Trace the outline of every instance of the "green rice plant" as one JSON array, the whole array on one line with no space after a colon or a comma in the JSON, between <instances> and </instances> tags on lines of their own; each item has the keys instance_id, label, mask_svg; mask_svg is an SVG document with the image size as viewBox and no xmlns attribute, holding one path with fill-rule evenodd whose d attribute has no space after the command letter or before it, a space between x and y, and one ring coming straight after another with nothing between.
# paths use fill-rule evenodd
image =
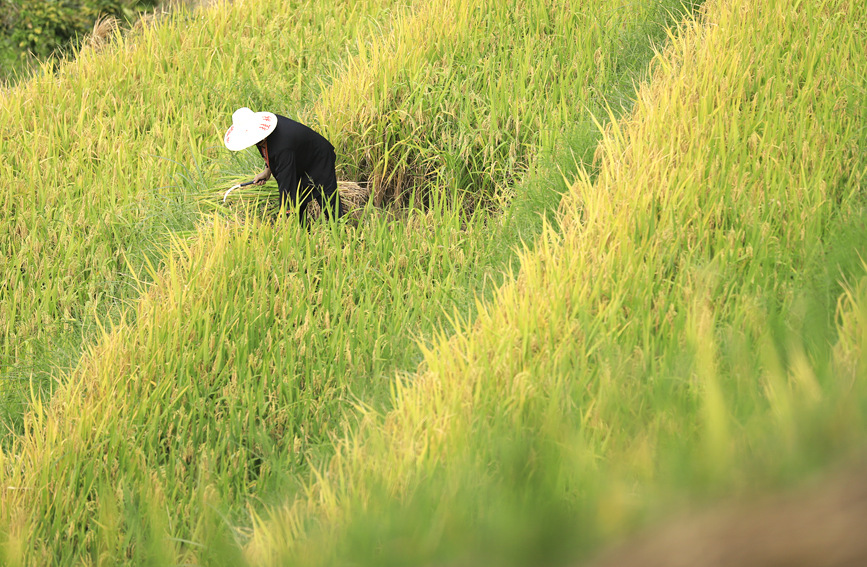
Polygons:
<instances>
[{"instance_id":1,"label":"green rice plant","mask_svg":"<svg viewBox=\"0 0 867 567\"><path fill-rule=\"evenodd\" d=\"M237 105L294 109L336 136L346 177L372 180L376 195L382 195L376 173L382 164L361 158L352 145L379 147L379 134L372 129L359 141L349 126L341 126L344 109L332 108L357 80L352 62L335 68L336 82L313 113L304 110L330 80L308 80L314 75L329 77L328 66L344 52L365 51L365 38L378 33L382 41L369 43L385 54L392 28L376 20L394 12L396 22L409 22L398 31L409 38L433 16L428 6L414 19L388 1L357 5L300 2L287 8L287 12L308 14L311 25L284 15L260 22L267 5L259 3L254 10L236 8L179 14L172 20L118 39L119 58L89 50L61 70L48 65L41 77L10 92L2 139L4 183L10 189L4 200L4 253L14 260L6 265L4 293L0 302L2 336L0 373L10 379L2 390L4 422L17 427L31 389L48 392L54 384L49 375L73 361L66 345L80 344L96 332L96 317L115 319L136 293L127 265L141 271L144 264L157 261L171 231L190 231L202 207L211 210L213 184L239 172L215 158L221 120ZM544 146L509 141L513 150L522 146L520 163L489 148L506 147L502 141L484 143L512 118L492 122L482 116L489 111L475 106L456 122L435 108L429 114L455 131L423 145L426 164L451 163L449 176L466 188L461 198L481 201L495 178L505 190ZM544 5L513 22L507 11L474 9L466 25L477 25L480 18L501 36L534 42L548 41L529 16L542 16ZM625 27L616 9L596 17L579 5L563 12L565 18L590 26ZM472 100L501 96L512 87L492 88L485 78L494 68L481 65L465 77L462 88L482 88ZM539 84L550 92L551 105L580 112L587 105L566 103L574 90ZM424 76L442 66L437 54L428 64L416 58L402 61ZM496 112L511 115L527 104L510 94ZM537 44L498 50L496 66L505 67L516 49L535 50ZM615 75L602 74L588 96L598 97ZM465 55L471 60L487 48L468 38ZM535 114L521 131L539 131L542 114ZM583 57L567 57L560 39L551 57L584 61ZM450 139L476 140L455 154ZM419 162L409 154L387 150L402 163ZM638 9L631 29L645 29ZM435 37L434 54L443 53L444 39ZM393 92L374 93L381 101L394 100ZM507 176L492 173L504 163L510 163ZM396 118L406 111L399 107L385 113ZM367 104L362 97L350 103L359 109ZM404 131L401 143L418 144ZM559 125L546 126L551 141ZM456 99L443 90L436 100ZM35 199L29 197L27 186L32 183ZM419 92L418 105L430 98ZM425 132L436 125L419 124ZM466 159L478 161L467 169ZM392 172L390 178L407 176Z\"/></svg>"},{"instance_id":2,"label":"green rice plant","mask_svg":"<svg viewBox=\"0 0 867 567\"><path fill-rule=\"evenodd\" d=\"M459 210L462 187L446 176L431 179L417 194L407 193L408 209L397 213L369 210L358 226L318 225L307 234L292 223L257 218L258 209L242 210L238 220L222 213L206 217L188 235L182 226L162 231L171 246L169 254L122 259L130 298L141 293L93 345L69 376L62 375L51 402L37 400L5 455L2 467L7 492L2 509L4 538L30 560L65 563L115 558L189 561L203 558L226 530L241 540L272 502L295 490L305 490L297 475L333 455L332 440L355 428L357 417L372 409L387 409L396 374L415 371L425 355L416 343L462 323L504 278L519 234L527 235L512 217L490 217L480 208ZM190 153L215 157L186 164L153 158L173 172L177 194L166 190L165 201L178 209L214 206L197 198L209 190L213 179L238 179L255 164L249 152L225 159L201 145ZM265 85L263 70L261 91L240 83L245 98L264 104L284 104L279 86ZM165 130L166 142L177 148L200 139L184 128ZM531 24L509 25L504 13L493 11L504 34L523 35ZM182 106L167 96L161 103L180 116L196 105ZM252 37L234 56L239 62L258 45ZM571 91L561 90L561 106L574 104ZM462 124L463 136L475 135L471 121ZM426 200L425 209L415 210L415 197ZM381 48L372 42L358 45L357 50ZM274 71L293 62L276 58ZM160 207L145 202L142 216ZM211 123L212 136L218 139L222 129ZM595 19L577 19L592 28ZM214 11L215 19L234 17Z\"/></svg>"},{"instance_id":3,"label":"green rice plant","mask_svg":"<svg viewBox=\"0 0 867 567\"><path fill-rule=\"evenodd\" d=\"M708 4L705 23L688 22L654 63L654 81L640 89L633 115L606 128L596 183L580 174L563 202L561 230L548 230L535 248L522 254L520 274L455 335L443 337L425 352L423 367L396 387L392 411L366 414L363 427L342 439L336 457L310 475L304 494L292 495L258 522L246 551L251 564L569 563L653 520L686 506L755 496L863 454L867 402L863 370L862 285L864 266L855 259L865 244L863 225L865 163L863 10L847 0L800 2L722 0ZM561 538L552 558L539 558L539 526L550 526ZM819 283L840 300L839 310L809 295ZM808 330L830 319L837 322L824 337Z\"/></svg>"},{"instance_id":4,"label":"green rice plant","mask_svg":"<svg viewBox=\"0 0 867 567\"><path fill-rule=\"evenodd\" d=\"M263 106L293 109L304 106L323 85L312 77L325 74L332 62L349 50L348 39L367 36L377 19L390 13L397 3L371 0L360 5L314 2L235 4L189 12L185 10L117 38L112 49L85 50L65 66L45 65L41 75L4 93L0 116L0 254L7 259L0 267L0 411L6 428L20 428L20 418L31 392L51 391L55 371L73 366L81 344L99 335L97 321L118 320L127 303L140 294L129 267L144 275L144 266L160 261L172 232L193 230L201 211L213 209L202 197L215 202L220 187L214 187L217 147L232 111L239 106Z\"/></svg>"},{"instance_id":5,"label":"green rice plant","mask_svg":"<svg viewBox=\"0 0 867 567\"><path fill-rule=\"evenodd\" d=\"M341 140L345 176L370 181L375 203L404 202L433 178L467 190L468 207L487 205L512 185L543 148L550 148L572 124L586 116L587 109L603 103L603 93L610 96L613 84L629 75L623 70L648 59L625 51L625 44L648 46L646 24L664 20L657 11L678 9L674 3L631 2L625 7L603 3L550 0L470 3L444 0L432 2L398 19L381 42L359 48L358 56L347 60L341 76L321 98L312 114L332 138ZM642 41L623 41L623 29L640 35ZM426 199L423 190L416 198Z\"/></svg>"},{"instance_id":6,"label":"green rice plant","mask_svg":"<svg viewBox=\"0 0 867 567\"><path fill-rule=\"evenodd\" d=\"M272 491L294 485L290 473L315 455L329 434L348 427L345 406L386 397L391 385L389 368L415 366L420 354L406 348L431 305L453 304L475 259L497 250L486 238L464 238L485 225L476 219L465 229L460 215L442 210L410 214L397 232L389 218L374 216L356 228L321 225L309 235L290 222L229 224L218 216L201 229L195 242L175 239L175 251L135 310L135 325L124 324L106 336L52 399L52 409L35 406L25 434L12 450L16 463L9 479L14 487L46 482L40 494L55 494L65 485L63 502L30 501L26 522L33 544L45 546L44 553L62 563L94 548L87 539L53 541L49 534L78 524L83 535L97 528L92 508L82 504L96 498L99 486L128 486L118 499L134 498L158 470L157 484L182 514L171 521L179 538L197 541L202 490L215 490L222 502L235 503L227 512L234 521L244 521L247 494L266 499ZM74 415L91 415L71 429L61 424ZM110 460L79 460L96 448ZM64 457L47 447L80 446ZM35 478L23 472L44 467L47 475ZM32 435L45 438L31 447Z\"/></svg>"}]
</instances>

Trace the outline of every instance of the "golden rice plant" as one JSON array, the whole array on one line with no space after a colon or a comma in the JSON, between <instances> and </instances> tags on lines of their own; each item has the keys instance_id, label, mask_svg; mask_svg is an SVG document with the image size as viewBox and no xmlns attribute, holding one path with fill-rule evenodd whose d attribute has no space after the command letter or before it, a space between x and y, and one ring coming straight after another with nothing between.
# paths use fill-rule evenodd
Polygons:
<instances>
[{"instance_id":1,"label":"golden rice plant","mask_svg":"<svg viewBox=\"0 0 867 567\"><path fill-rule=\"evenodd\" d=\"M240 106L274 107L290 114L305 105L323 86L317 76L325 76L335 60L346 53L349 38L362 37L399 3L373 0L360 4L298 2L290 6L280 2L230 3L190 12L182 10L127 34L114 35L112 48L86 49L62 68L47 64L40 75L4 93L0 113L0 252L4 258L0 291L0 407L4 422L16 428L30 393L53 388L52 372L73 366L83 344L98 335L98 322L115 320L138 293L135 273L144 273L148 263L159 263L170 234L192 230L202 211L211 211L220 191L218 173L223 159L219 144L232 110Z\"/></svg>"},{"instance_id":2,"label":"golden rice plant","mask_svg":"<svg viewBox=\"0 0 867 567\"><path fill-rule=\"evenodd\" d=\"M448 173L423 180L425 208L367 214L354 226L318 224L307 233L291 223L242 211L237 220L230 208L201 217L199 212L222 196L223 181L248 175L261 165L251 152L230 156L217 146L231 107L297 106L300 117L312 117L332 99L322 91L337 92L366 50L386 55L391 29L431 42L429 69L418 57L401 60L424 81L448 80L437 74L448 42L414 27L431 24L430 5L406 6L372 3L300 3L315 25L299 28L294 45L267 51L262 38L286 41L287 16L266 17L266 8L230 7L198 12L121 39L116 47L88 55L64 72L95 73L116 48L128 85L100 97L82 87L81 99L99 101L103 129L134 130L153 143L159 133L158 171L133 155L134 143L116 149L128 158L124 175L143 171L170 184L151 202L138 182L111 186L115 201L139 215L104 217L107 229L119 230L112 219L122 218L129 234L149 233L141 251L96 237L93 243L68 235L70 262L81 261L94 246L116 255L125 293L114 325L104 324L79 363L61 378L51 400L35 400L3 457L4 496L2 510L4 537L30 560L63 563L106 557L106 561L199 561L216 545L214 516L239 539L266 510L265 501L299 485L297 476L333 454L332 440L353 429L362 408L388 408L396 374L414 371L424 359L416 341L457 326L504 277L513 256L506 241L508 218L455 209L452 204L483 185ZM480 22L499 32L505 47L559 42L561 59L592 70L594 90L545 90L562 112L526 119L532 134L514 176L554 138L561 119L617 84L615 69L594 68L618 57L590 52L533 22L546 14L540 2L525 20L489 2L476 11L458 12L456 56L466 57L441 95L443 102L463 92L469 101L492 93L484 76L492 69L505 69L519 47L497 50L491 66L471 65L491 42ZM480 119L484 106L470 114L429 113L434 126L446 121L444 145L427 147L424 160L457 144L478 164L499 169L498 153L487 151L483 140L510 126ZM601 20L586 2L553 13L550 30L567 31L561 17L617 46L621 31L658 27L663 19L643 21L635 15L652 13L650 2L625 12L612 2ZM383 148L375 128L360 138L329 134L342 148L342 163L352 163L352 147ZM528 112L526 85L517 81L497 112ZM115 92L129 94L135 104L159 109L159 119L130 111L123 121ZM78 198L82 213L112 211L113 202L90 199L84 185ZM548 87L533 62L526 58L520 73L540 89ZM327 69L336 77L325 85L302 83L312 69ZM331 120L318 126L339 125L348 113L337 105ZM56 246L46 250L46 271L62 256ZM345 176L368 182L378 169L368 163L360 176ZM67 87L65 75L54 75L57 97ZM133 59L144 44L156 58ZM367 99L361 96L344 104L363 109ZM399 104L386 88L375 96ZM83 127L91 124L85 105L80 107ZM108 320L94 301L95 322ZM80 298L70 297L56 304L78 306ZM356 43L340 43L331 36L359 38ZM203 35L186 34L192 21ZM138 96L137 83L153 89ZM56 205L65 200L45 189ZM411 190L404 198L410 205L417 196ZM91 281L80 275L76 290ZM31 327L26 337L43 337ZM175 158L188 151L188 163ZM55 136L68 132L58 124Z\"/></svg>"},{"instance_id":3,"label":"golden rice plant","mask_svg":"<svg viewBox=\"0 0 867 567\"><path fill-rule=\"evenodd\" d=\"M855 291L840 278L863 279L865 151L864 11L848 0L821 0L800 2L720 0L708 4L704 21L687 22L655 61L653 81L639 89L635 112L607 128L599 152L599 178L579 174L563 203L562 222L522 255L520 274L456 332L427 349L421 370L396 386L392 411L367 413L362 429L343 438L336 456L311 474L304 489L258 520L246 554L251 564L513 563L570 562L684 505L750 497L863 453L867 399L863 369L863 285Z\"/></svg>"}]
</instances>

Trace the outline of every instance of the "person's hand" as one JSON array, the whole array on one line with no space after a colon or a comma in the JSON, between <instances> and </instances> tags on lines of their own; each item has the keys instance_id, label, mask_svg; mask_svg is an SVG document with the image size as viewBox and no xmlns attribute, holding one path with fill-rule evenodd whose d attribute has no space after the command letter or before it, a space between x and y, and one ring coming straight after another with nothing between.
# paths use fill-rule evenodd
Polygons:
<instances>
[{"instance_id":1,"label":"person's hand","mask_svg":"<svg viewBox=\"0 0 867 567\"><path fill-rule=\"evenodd\" d=\"M253 180L253 185L264 185L268 180L271 176L271 172L269 168L266 168L264 171L256 175Z\"/></svg>"}]
</instances>

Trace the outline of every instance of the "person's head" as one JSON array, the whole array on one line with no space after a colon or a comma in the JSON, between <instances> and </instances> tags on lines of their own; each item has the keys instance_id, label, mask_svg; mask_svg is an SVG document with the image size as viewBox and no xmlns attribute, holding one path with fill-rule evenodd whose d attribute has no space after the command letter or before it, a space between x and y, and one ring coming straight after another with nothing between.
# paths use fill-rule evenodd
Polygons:
<instances>
[{"instance_id":1,"label":"person's head","mask_svg":"<svg viewBox=\"0 0 867 567\"><path fill-rule=\"evenodd\" d=\"M260 143L272 133L277 125L277 117L271 112L254 112L245 106L235 111L232 116L233 123L224 136L224 143L230 151L239 151Z\"/></svg>"}]
</instances>

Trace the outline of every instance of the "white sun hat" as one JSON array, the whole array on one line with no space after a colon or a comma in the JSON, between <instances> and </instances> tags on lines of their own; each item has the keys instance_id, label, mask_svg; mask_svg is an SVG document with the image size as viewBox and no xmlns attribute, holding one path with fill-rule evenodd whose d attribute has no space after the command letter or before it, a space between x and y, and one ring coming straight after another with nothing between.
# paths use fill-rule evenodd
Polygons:
<instances>
[{"instance_id":1,"label":"white sun hat","mask_svg":"<svg viewBox=\"0 0 867 567\"><path fill-rule=\"evenodd\" d=\"M232 116L233 124L227 131L224 137L224 144L230 151L239 151L249 147L261 141L273 132L277 125L277 118L275 114L268 112L254 112L245 106L235 111Z\"/></svg>"}]
</instances>

